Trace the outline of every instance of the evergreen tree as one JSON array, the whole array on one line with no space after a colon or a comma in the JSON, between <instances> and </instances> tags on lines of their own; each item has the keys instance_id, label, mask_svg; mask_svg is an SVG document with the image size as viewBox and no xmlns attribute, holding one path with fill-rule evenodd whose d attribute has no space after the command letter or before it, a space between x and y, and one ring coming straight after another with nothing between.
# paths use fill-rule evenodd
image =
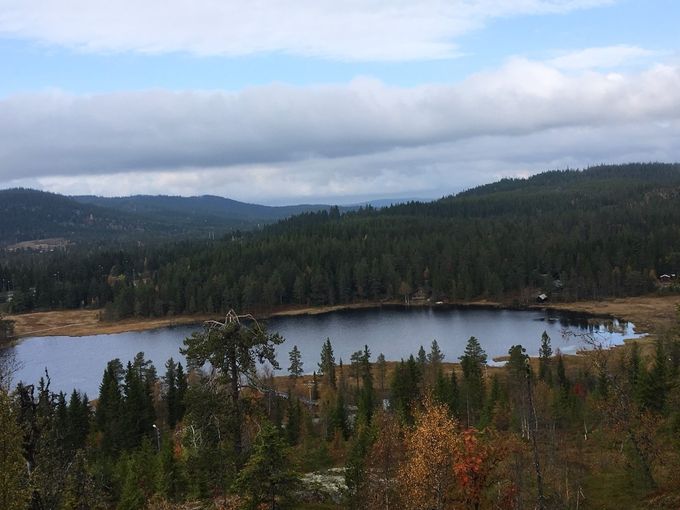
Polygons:
<instances>
[{"instance_id":1,"label":"evergreen tree","mask_svg":"<svg viewBox=\"0 0 680 510\"><path fill-rule=\"evenodd\" d=\"M316 372L313 372L311 389L310 392L310 397L313 402L315 402L319 400L319 394L317 376Z\"/></svg>"},{"instance_id":2,"label":"evergreen tree","mask_svg":"<svg viewBox=\"0 0 680 510\"><path fill-rule=\"evenodd\" d=\"M61 503L60 510L94 510L106 508L101 493L88 469L85 452L81 450L76 453L74 460L69 465Z\"/></svg>"},{"instance_id":3,"label":"evergreen tree","mask_svg":"<svg viewBox=\"0 0 680 510\"><path fill-rule=\"evenodd\" d=\"M418 351L417 356L417 361L422 371L428 360L428 358L425 350L423 346L421 345Z\"/></svg>"},{"instance_id":4,"label":"evergreen tree","mask_svg":"<svg viewBox=\"0 0 680 510\"><path fill-rule=\"evenodd\" d=\"M552 351L550 338L546 331L544 331L541 340L541 345L539 349L539 380L547 382L550 385L552 385L551 359L552 355Z\"/></svg>"},{"instance_id":5,"label":"evergreen tree","mask_svg":"<svg viewBox=\"0 0 680 510\"><path fill-rule=\"evenodd\" d=\"M303 373L303 364L301 358L301 354L297 346L295 344L289 354L290 365L288 369L289 373L289 377L296 381Z\"/></svg>"},{"instance_id":6,"label":"evergreen tree","mask_svg":"<svg viewBox=\"0 0 680 510\"><path fill-rule=\"evenodd\" d=\"M266 508L273 510L285 508L290 504L295 489L299 483L299 479L292 469L286 446L275 427L268 423L265 423L256 439L253 452L238 476L234 484L234 490L247 499L247 508L251 509Z\"/></svg>"},{"instance_id":7,"label":"evergreen tree","mask_svg":"<svg viewBox=\"0 0 680 510\"><path fill-rule=\"evenodd\" d=\"M186 488L186 481L180 460L175 456L174 449L174 444L170 439L163 442L158 458L155 483L155 492L160 495L165 499L172 502L176 502L181 500Z\"/></svg>"},{"instance_id":8,"label":"evergreen tree","mask_svg":"<svg viewBox=\"0 0 680 510\"><path fill-rule=\"evenodd\" d=\"M321 354L321 360L319 364L319 372L323 377L328 387L336 389L335 360L331 343L330 338L327 338L322 347Z\"/></svg>"},{"instance_id":9,"label":"evergreen tree","mask_svg":"<svg viewBox=\"0 0 680 510\"><path fill-rule=\"evenodd\" d=\"M224 323L206 325L203 331L194 333L184 341L185 348L180 350L194 366L203 366L207 361L216 369L226 390L231 408L228 431L232 439L233 450L237 458L241 456L244 413L240 391L242 378L252 381L257 381L257 362L269 362L275 370L280 367L276 359L275 346L283 343L283 338L276 334L268 334L265 328L257 323L250 325L242 324L238 315L230 310Z\"/></svg>"},{"instance_id":10,"label":"evergreen tree","mask_svg":"<svg viewBox=\"0 0 680 510\"><path fill-rule=\"evenodd\" d=\"M377 378L378 387L382 395L385 389L385 385L386 373L387 370L386 365L386 360L384 354L380 353L377 358L376 362L376 366Z\"/></svg>"},{"instance_id":11,"label":"evergreen tree","mask_svg":"<svg viewBox=\"0 0 680 510\"><path fill-rule=\"evenodd\" d=\"M121 414L122 410L122 397L120 385L124 371L120 360L114 359L108 363L103 375L99 390L99 398L96 410L95 419L98 430L102 432L102 447L105 452L116 452L121 446L123 436L125 432Z\"/></svg>"},{"instance_id":12,"label":"evergreen tree","mask_svg":"<svg viewBox=\"0 0 680 510\"><path fill-rule=\"evenodd\" d=\"M121 491L119 501L117 506L117 510L142 510L146 507L146 502L155 491L155 460L152 447L150 442L147 440L142 443L142 447L129 454L122 456L119 461L119 475L121 478Z\"/></svg>"},{"instance_id":13,"label":"evergreen tree","mask_svg":"<svg viewBox=\"0 0 680 510\"><path fill-rule=\"evenodd\" d=\"M473 335L468 341L463 355L459 357L463 373L463 380L465 399L465 411L466 423L468 427L473 426L478 420L481 409L485 400L485 389L483 369L486 365L487 357L478 340Z\"/></svg>"},{"instance_id":14,"label":"evergreen tree","mask_svg":"<svg viewBox=\"0 0 680 510\"><path fill-rule=\"evenodd\" d=\"M374 430L369 426L361 424L357 433L354 438L350 447L349 453L345 467L345 481L347 488L347 501L349 509L362 509L366 507L366 491L368 490L369 476L366 465L369 452L374 440Z\"/></svg>"},{"instance_id":15,"label":"evergreen tree","mask_svg":"<svg viewBox=\"0 0 680 510\"><path fill-rule=\"evenodd\" d=\"M0 507L4 510L24 510L29 498L26 462L22 455L22 433L17 423L17 419L9 397L4 390L0 389Z\"/></svg>"},{"instance_id":16,"label":"evergreen tree","mask_svg":"<svg viewBox=\"0 0 680 510\"><path fill-rule=\"evenodd\" d=\"M66 434L64 442L67 451L72 452L84 448L89 429L90 421L90 414L89 403L86 395L81 396L76 390L73 390L69 402L67 409L67 419Z\"/></svg>"},{"instance_id":17,"label":"evergreen tree","mask_svg":"<svg viewBox=\"0 0 680 510\"><path fill-rule=\"evenodd\" d=\"M186 406L185 400L188 386L187 378L182 365L181 362L177 364L175 382L176 380L176 403L175 408L176 418L176 422L180 422L184 417Z\"/></svg>"},{"instance_id":18,"label":"evergreen tree","mask_svg":"<svg viewBox=\"0 0 680 510\"><path fill-rule=\"evenodd\" d=\"M334 404L329 419L329 425L327 435L327 439L330 440L334 437L336 431L339 431L345 440L349 437L349 427L344 391L338 391L335 397Z\"/></svg>"},{"instance_id":19,"label":"evergreen tree","mask_svg":"<svg viewBox=\"0 0 680 510\"><path fill-rule=\"evenodd\" d=\"M359 373L362 383L361 389L359 395L357 414L357 421L366 425L370 424L375 406L375 396L373 384L373 379L370 361L370 351L366 344L359 361Z\"/></svg>"},{"instance_id":20,"label":"evergreen tree","mask_svg":"<svg viewBox=\"0 0 680 510\"><path fill-rule=\"evenodd\" d=\"M302 410L300 400L289 395L288 401L286 427L285 434L289 445L294 446L298 444L300 438L302 422Z\"/></svg>"},{"instance_id":21,"label":"evergreen tree","mask_svg":"<svg viewBox=\"0 0 680 510\"><path fill-rule=\"evenodd\" d=\"M123 444L125 448L134 448L140 445L143 439L152 437L155 414L152 397L148 383L143 378L143 373L140 369L141 365L128 362L123 383L123 399L121 409L121 419L124 427Z\"/></svg>"},{"instance_id":22,"label":"evergreen tree","mask_svg":"<svg viewBox=\"0 0 680 510\"><path fill-rule=\"evenodd\" d=\"M436 367L442 363L445 357L440 348L436 339L432 341L430 352L427 356L427 360L431 365Z\"/></svg>"},{"instance_id":23,"label":"evergreen tree","mask_svg":"<svg viewBox=\"0 0 680 510\"><path fill-rule=\"evenodd\" d=\"M177 367L172 357L166 363L166 373L164 377L164 388L165 386L164 398L167 415L167 423L169 428L174 429L178 419Z\"/></svg>"}]
</instances>

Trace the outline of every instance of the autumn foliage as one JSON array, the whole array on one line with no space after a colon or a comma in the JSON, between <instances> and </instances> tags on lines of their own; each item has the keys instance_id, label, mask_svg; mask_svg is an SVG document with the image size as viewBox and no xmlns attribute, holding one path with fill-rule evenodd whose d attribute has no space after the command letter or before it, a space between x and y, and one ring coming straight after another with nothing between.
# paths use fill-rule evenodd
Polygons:
<instances>
[{"instance_id":1,"label":"autumn foliage","mask_svg":"<svg viewBox=\"0 0 680 510\"><path fill-rule=\"evenodd\" d=\"M405 458L399 469L398 478L404 508L413 510L426 508L439 510L464 508L475 509L479 508L494 471L502 455L502 450L498 445L498 440L493 444L485 439L476 429L461 429L457 421L450 416L447 406L433 402L430 398L426 398L422 409L416 416L415 426L406 432L404 439Z\"/></svg>"}]
</instances>

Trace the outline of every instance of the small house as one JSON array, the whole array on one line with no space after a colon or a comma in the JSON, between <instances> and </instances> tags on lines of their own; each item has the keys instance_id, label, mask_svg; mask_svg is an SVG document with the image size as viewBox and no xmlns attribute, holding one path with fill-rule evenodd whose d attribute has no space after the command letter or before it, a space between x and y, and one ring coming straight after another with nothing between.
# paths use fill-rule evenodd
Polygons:
<instances>
[{"instance_id":1,"label":"small house","mask_svg":"<svg viewBox=\"0 0 680 510\"><path fill-rule=\"evenodd\" d=\"M540 293L536 298L536 302L541 303L543 303L547 301L548 300L548 296L544 293Z\"/></svg>"}]
</instances>

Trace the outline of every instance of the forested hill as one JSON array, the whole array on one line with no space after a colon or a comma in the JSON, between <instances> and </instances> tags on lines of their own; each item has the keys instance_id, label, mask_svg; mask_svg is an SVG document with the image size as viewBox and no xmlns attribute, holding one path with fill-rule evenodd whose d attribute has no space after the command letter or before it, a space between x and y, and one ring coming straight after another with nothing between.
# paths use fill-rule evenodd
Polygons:
<instances>
[{"instance_id":1,"label":"forested hill","mask_svg":"<svg viewBox=\"0 0 680 510\"><path fill-rule=\"evenodd\" d=\"M72 198L79 202L101 206L165 221L171 221L176 224L192 224L196 222L218 226L223 226L227 222L241 227L253 225L259 223L268 223L306 212L326 210L331 206L320 204L307 204L284 206L269 206L242 202L222 197L209 195L193 197L169 196L135 195L127 197L76 196Z\"/></svg>"},{"instance_id":2,"label":"forested hill","mask_svg":"<svg viewBox=\"0 0 680 510\"><path fill-rule=\"evenodd\" d=\"M12 263L4 269L16 288L36 287L33 306L46 307L109 303L113 316L225 311L230 308L246 310L290 304L320 305L366 301L418 299L461 301L483 298L519 303L533 302L543 292L553 301L642 294L658 288L660 273L680 273L680 164L634 164L621 166L600 166L581 171L548 172L525 180L505 180L430 203L411 203L383 209L366 208L343 214L339 209L299 215L256 232L207 244L164 248L161 257L149 247L116 254L97 253L83 256L78 272L67 278L69 298L64 296L64 281L58 287L48 278L62 263L56 254L49 270L43 261Z\"/></svg>"},{"instance_id":3,"label":"forested hill","mask_svg":"<svg viewBox=\"0 0 680 510\"><path fill-rule=\"evenodd\" d=\"M66 239L87 239L126 235L131 235L148 230L162 230L162 226L132 215L126 214L92 205L79 203L68 197L56 194L28 189L9 189L0 191L0 246L30 240L62 237Z\"/></svg>"},{"instance_id":4,"label":"forested hill","mask_svg":"<svg viewBox=\"0 0 680 510\"><path fill-rule=\"evenodd\" d=\"M247 230L303 212L326 210L329 205L299 205L275 207L244 203L216 196L189 197L157 196L139 196L112 198L89 196L70 197L29 189L0 190L0 247L29 240L63 238L69 241L120 241L187 238L206 238L210 235L220 236L229 231L242 229Z\"/></svg>"}]
</instances>

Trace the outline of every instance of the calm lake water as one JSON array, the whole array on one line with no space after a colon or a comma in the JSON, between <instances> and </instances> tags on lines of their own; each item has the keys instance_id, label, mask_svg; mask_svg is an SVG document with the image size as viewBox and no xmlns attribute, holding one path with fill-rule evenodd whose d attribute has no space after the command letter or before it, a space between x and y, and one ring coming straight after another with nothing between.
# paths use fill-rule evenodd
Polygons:
<instances>
[{"instance_id":1,"label":"calm lake water","mask_svg":"<svg viewBox=\"0 0 680 510\"><path fill-rule=\"evenodd\" d=\"M317 315L273 318L268 321L269 331L279 333L287 340L276 350L284 374L288 366L288 353L294 344L301 350L305 371L310 373L317 368L321 346L327 337L331 338L336 358L348 363L352 353L368 345L374 360L381 351L388 360L399 360L417 352L421 344L428 350L433 339L437 340L448 361L455 361L461 355L470 336L477 336L490 359L507 354L510 345L522 344L530 355L537 355L542 332L546 330L552 340L553 350L560 349L564 352L573 352L582 347L578 338L565 339L564 331L577 334L592 333L613 344L635 336L632 323L614 323L614 328L604 323L595 324L581 316L540 311L519 311L467 308L453 309L433 308L383 308L378 309L343 311ZM103 371L109 359L118 358L125 363L141 350L154 362L160 375L164 372L164 363L169 358L182 359L179 350L184 338L197 329L198 325L138 332L78 337L61 336L28 338L11 348L22 366L13 379L35 384L48 368L52 390L70 392L74 387L96 399Z\"/></svg>"}]
</instances>

